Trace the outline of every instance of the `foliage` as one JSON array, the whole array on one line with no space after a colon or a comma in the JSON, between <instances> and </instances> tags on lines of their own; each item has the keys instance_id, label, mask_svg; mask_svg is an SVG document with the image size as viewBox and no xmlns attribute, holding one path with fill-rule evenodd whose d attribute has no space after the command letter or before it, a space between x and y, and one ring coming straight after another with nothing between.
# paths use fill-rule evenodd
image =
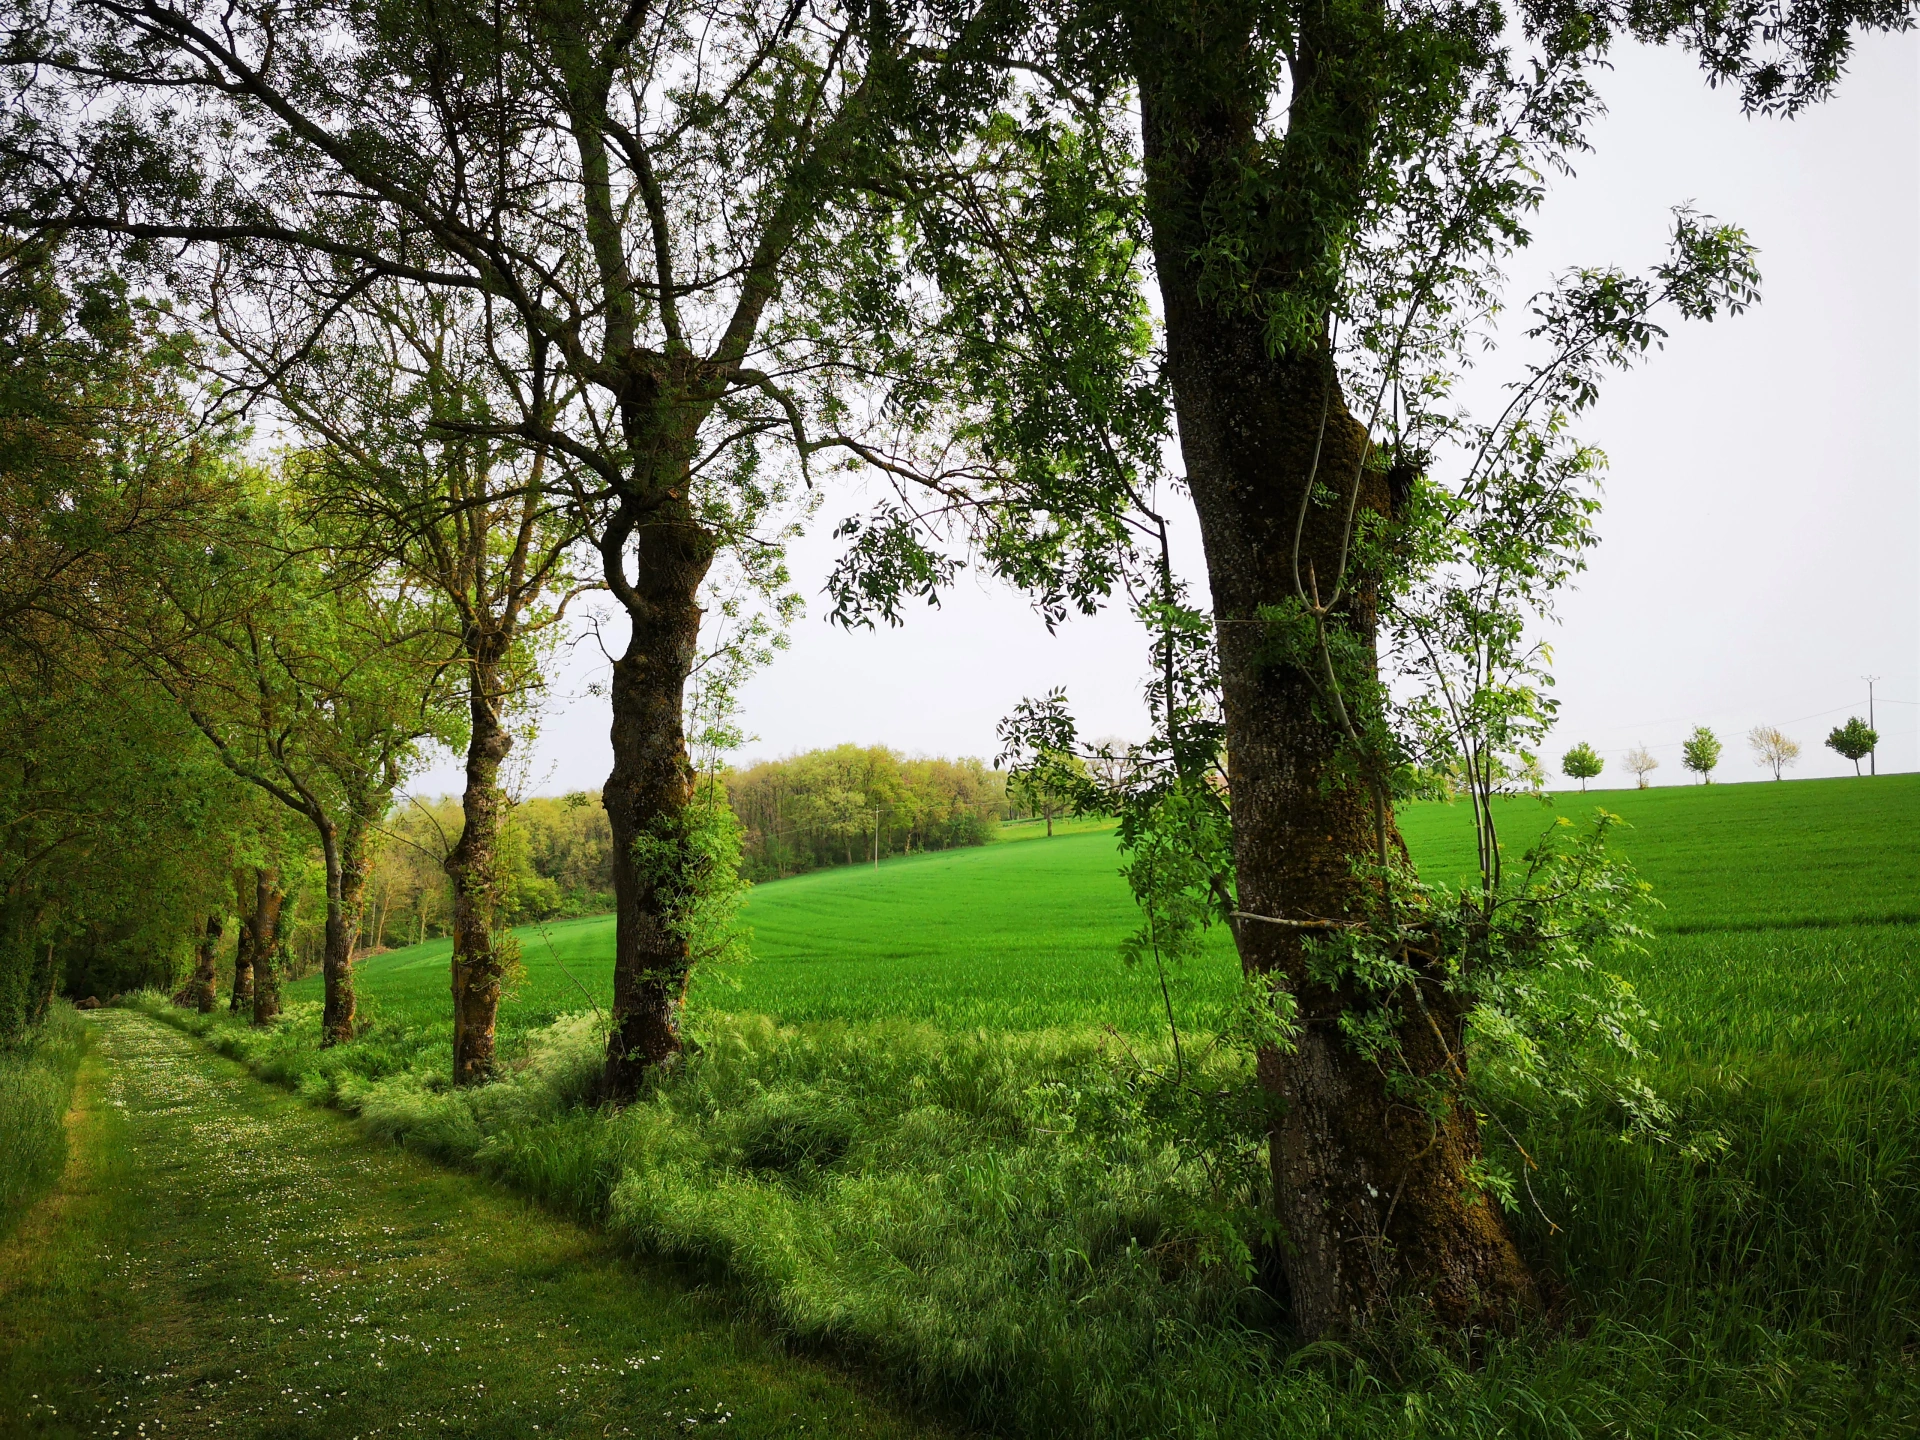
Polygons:
<instances>
[{"instance_id":1,"label":"foliage","mask_svg":"<svg viewBox=\"0 0 1920 1440\"><path fill-rule=\"evenodd\" d=\"M1757 763L1771 770L1776 781L1782 779L1784 770L1797 763L1801 748L1798 742L1775 727L1767 725L1757 725L1750 730L1747 738Z\"/></svg>"},{"instance_id":2,"label":"foliage","mask_svg":"<svg viewBox=\"0 0 1920 1440\"><path fill-rule=\"evenodd\" d=\"M251 822L248 804L117 641L145 600L136 559L159 548L208 542L206 507L230 473L230 435L196 426L182 393L191 350L166 312L131 301L118 277L91 271L51 244L8 241L0 251L0 601L0 1044L17 1037L63 988L78 998L171 981L211 911L223 909L232 847Z\"/></svg>"},{"instance_id":3,"label":"foliage","mask_svg":"<svg viewBox=\"0 0 1920 1440\"><path fill-rule=\"evenodd\" d=\"M657 899L664 922L688 947L691 964L723 973L747 960L749 935L738 914L750 884L740 874L742 828L720 791L706 785L679 813L658 820L654 829L635 840L633 860L640 878Z\"/></svg>"},{"instance_id":4,"label":"foliage","mask_svg":"<svg viewBox=\"0 0 1920 1440\"><path fill-rule=\"evenodd\" d=\"M1587 742L1580 742L1567 751L1562 759L1561 768L1564 774L1581 781L1582 790L1586 790L1586 781L1601 774L1604 768L1604 760Z\"/></svg>"},{"instance_id":5,"label":"foliage","mask_svg":"<svg viewBox=\"0 0 1920 1440\"><path fill-rule=\"evenodd\" d=\"M1860 761L1875 750L1879 735L1859 717L1853 716L1842 726L1833 727L1825 741L1826 746L1854 763L1858 775Z\"/></svg>"},{"instance_id":6,"label":"foliage","mask_svg":"<svg viewBox=\"0 0 1920 1440\"><path fill-rule=\"evenodd\" d=\"M1682 744L1682 764L1689 770L1701 776L1702 783L1711 784L1711 776L1718 763L1722 750L1722 743L1709 727L1697 726Z\"/></svg>"}]
</instances>

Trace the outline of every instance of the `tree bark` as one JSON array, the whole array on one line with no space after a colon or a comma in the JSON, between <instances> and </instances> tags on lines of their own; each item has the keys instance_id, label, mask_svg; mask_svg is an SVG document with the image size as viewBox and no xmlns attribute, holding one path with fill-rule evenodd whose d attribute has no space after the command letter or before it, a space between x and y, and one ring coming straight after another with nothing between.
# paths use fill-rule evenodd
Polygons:
<instances>
[{"instance_id":1,"label":"tree bark","mask_svg":"<svg viewBox=\"0 0 1920 1440\"><path fill-rule=\"evenodd\" d=\"M631 1098L649 1071L672 1061L681 1052L680 1015L691 968L690 944L669 920L677 894L677 857L684 853L684 822L694 780L683 732L684 690L696 659L701 615L697 593L713 557L714 543L681 500L669 513L637 529L637 579L622 598L633 623L628 647L613 667L611 739L615 765L602 795L612 831L617 934L612 1025L608 1040L605 1089L610 1098Z\"/></svg>"},{"instance_id":2,"label":"tree bark","mask_svg":"<svg viewBox=\"0 0 1920 1440\"><path fill-rule=\"evenodd\" d=\"M257 870L255 903L251 921L253 934L252 957L252 1026L265 1028L278 1018L281 1010L277 971L277 957L282 944L281 923L286 895L279 885L277 870L261 867Z\"/></svg>"},{"instance_id":3,"label":"tree bark","mask_svg":"<svg viewBox=\"0 0 1920 1440\"><path fill-rule=\"evenodd\" d=\"M62 968L57 959L56 942L49 940L46 946L45 957L41 964L36 989L35 1008L30 1020L36 1025L45 1019L59 990Z\"/></svg>"},{"instance_id":4,"label":"tree bark","mask_svg":"<svg viewBox=\"0 0 1920 1440\"><path fill-rule=\"evenodd\" d=\"M352 960L358 934L361 898L364 887L367 816L356 809L342 828L327 824L320 827L327 872L327 912L324 930L322 1048L352 1041L356 1006L352 977Z\"/></svg>"},{"instance_id":5,"label":"tree bark","mask_svg":"<svg viewBox=\"0 0 1920 1440\"><path fill-rule=\"evenodd\" d=\"M1339 756L1342 736L1311 667L1276 644L1258 612L1295 599L1294 535L1309 484L1328 487L1334 501L1308 505L1298 564L1301 583L1328 598L1338 580L1347 502L1357 484L1359 512L1386 515L1390 502L1383 472L1366 461L1365 427L1347 413L1324 342L1275 355L1260 317L1209 295L1195 259L1207 234L1209 192L1256 150L1257 107L1238 96L1181 84L1182 68L1161 56L1142 64L1149 209L1166 318L1168 357L1187 478L1199 517L1215 614L1228 748L1238 908L1253 915L1308 921L1378 916L1377 889L1354 866L1373 862L1379 845L1404 856L1397 830ZM1269 1144L1276 1212L1286 1231L1284 1266L1295 1323L1307 1338L1353 1330L1396 1296L1423 1298L1447 1324L1499 1321L1539 1308L1537 1287L1491 1200L1477 1194L1470 1174L1482 1151L1473 1112L1453 1101L1437 1117L1399 1097L1379 1068L1345 1040L1339 1022L1368 998L1314 979L1299 929L1244 921L1236 934L1246 971L1280 977L1299 1005L1295 1048L1259 1053L1257 1080L1279 1102ZM1460 1073L1463 1014L1436 985L1423 1006L1403 1002L1398 1041L1416 1078ZM1343 605L1328 619L1374 654L1373 587L1350 580ZM1181 62L1239 64L1237 56L1210 52Z\"/></svg>"},{"instance_id":6,"label":"tree bark","mask_svg":"<svg viewBox=\"0 0 1920 1440\"><path fill-rule=\"evenodd\" d=\"M512 736L501 723L499 665L505 653L505 638L494 633L468 636L471 717L461 837L443 862L453 887L453 942L451 971L454 1023L453 1050L454 1081L458 1086L484 1082L494 1073L496 1022L503 968L494 940L497 909L497 842L505 801L498 783L499 770L511 749Z\"/></svg>"},{"instance_id":7,"label":"tree bark","mask_svg":"<svg viewBox=\"0 0 1920 1440\"><path fill-rule=\"evenodd\" d=\"M214 1010L217 996L216 946L224 933L220 914L209 915L204 933L196 951L196 964L188 991L189 1001L200 1014L209 1014Z\"/></svg>"},{"instance_id":8,"label":"tree bark","mask_svg":"<svg viewBox=\"0 0 1920 1440\"><path fill-rule=\"evenodd\" d=\"M230 997L230 1013L238 1014L243 1008L251 1010L253 985L254 929L254 916L257 906L257 888L253 871L242 869L235 872L235 891L239 917L233 986Z\"/></svg>"}]
</instances>

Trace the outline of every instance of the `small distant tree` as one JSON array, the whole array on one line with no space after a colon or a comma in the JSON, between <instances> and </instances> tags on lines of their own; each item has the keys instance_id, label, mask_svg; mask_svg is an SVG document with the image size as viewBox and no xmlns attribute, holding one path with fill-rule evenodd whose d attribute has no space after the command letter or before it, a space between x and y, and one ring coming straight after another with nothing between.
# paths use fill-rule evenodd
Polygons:
<instances>
[{"instance_id":1,"label":"small distant tree","mask_svg":"<svg viewBox=\"0 0 1920 1440\"><path fill-rule=\"evenodd\" d=\"M1604 760L1587 742L1580 742L1566 752L1562 760L1562 771L1569 777L1579 780L1583 793L1587 788L1587 781L1600 775L1604 768Z\"/></svg>"},{"instance_id":2,"label":"small distant tree","mask_svg":"<svg viewBox=\"0 0 1920 1440\"><path fill-rule=\"evenodd\" d=\"M1774 726L1759 725L1750 730L1748 740L1759 764L1771 769L1775 780L1783 779L1783 770L1798 761L1801 746Z\"/></svg>"},{"instance_id":3,"label":"small distant tree","mask_svg":"<svg viewBox=\"0 0 1920 1440\"><path fill-rule=\"evenodd\" d=\"M1859 776L1859 762L1877 747L1878 734L1859 717L1849 717L1845 725L1833 728L1825 741L1825 745L1853 762Z\"/></svg>"},{"instance_id":4,"label":"small distant tree","mask_svg":"<svg viewBox=\"0 0 1920 1440\"><path fill-rule=\"evenodd\" d=\"M1123 792L1134 780L1140 764L1134 743L1116 735L1110 735L1093 741L1084 762L1089 775L1103 790L1116 793Z\"/></svg>"},{"instance_id":5,"label":"small distant tree","mask_svg":"<svg viewBox=\"0 0 1920 1440\"><path fill-rule=\"evenodd\" d=\"M1697 726L1683 744L1683 766L1701 776L1702 783L1711 784L1711 772L1717 765L1723 746L1712 730L1704 726Z\"/></svg>"},{"instance_id":6,"label":"small distant tree","mask_svg":"<svg viewBox=\"0 0 1920 1440\"><path fill-rule=\"evenodd\" d=\"M1079 813L1087 771L1086 763L1076 754L1061 752L1046 755L1047 764L1030 772L1015 773L1008 790L1019 805L1044 818L1047 837L1052 838L1055 817Z\"/></svg>"},{"instance_id":7,"label":"small distant tree","mask_svg":"<svg viewBox=\"0 0 1920 1440\"><path fill-rule=\"evenodd\" d=\"M1636 775L1639 788L1648 788L1647 775L1659 767L1659 762L1642 743L1629 751L1624 760L1625 767Z\"/></svg>"}]
</instances>

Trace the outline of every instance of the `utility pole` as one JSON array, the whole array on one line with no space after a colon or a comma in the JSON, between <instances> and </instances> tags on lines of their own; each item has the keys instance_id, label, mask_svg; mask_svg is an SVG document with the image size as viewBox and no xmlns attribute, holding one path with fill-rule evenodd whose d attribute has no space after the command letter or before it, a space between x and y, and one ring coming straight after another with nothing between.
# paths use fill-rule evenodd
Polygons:
<instances>
[{"instance_id":1,"label":"utility pole","mask_svg":"<svg viewBox=\"0 0 1920 1440\"><path fill-rule=\"evenodd\" d=\"M1875 730L1874 703L1874 685L1878 678L1883 678L1876 675L1861 677L1869 684L1869 730ZM1876 744L1869 754L1870 764L1870 775L1877 776L1877 735Z\"/></svg>"}]
</instances>

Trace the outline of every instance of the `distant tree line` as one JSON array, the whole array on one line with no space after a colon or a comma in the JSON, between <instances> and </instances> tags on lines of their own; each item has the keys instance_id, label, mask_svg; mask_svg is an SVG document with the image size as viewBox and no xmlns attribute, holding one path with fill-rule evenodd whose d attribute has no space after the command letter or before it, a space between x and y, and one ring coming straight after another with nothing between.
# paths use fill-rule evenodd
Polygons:
<instances>
[{"instance_id":1,"label":"distant tree line","mask_svg":"<svg viewBox=\"0 0 1920 1440\"><path fill-rule=\"evenodd\" d=\"M985 843L1001 820L1036 813L1033 800L1010 796L1006 776L978 759L910 758L884 746L860 747L848 744L720 772L731 807L744 826L743 872L749 879L762 880L892 856Z\"/></svg>"},{"instance_id":2,"label":"distant tree line","mask_svg":"<svg viewBox=\"0 0 1920 1440\"><path fill-rule=\"evenodd\" d=\"M1774 725L1755 725L1746 736L1756 764L1770 771L1775 780L1783 779L1785 770L1799 762L1801 744ZM1700 783L1710 784L1723 752L1723 741L1707 726L1696 726L1682 745L1682 766L1699 777ZM1874 754L1879 736L1868 722L1856 716L1829 731L1825 745L1853 763L1858 776L1860 761ZM1590 744L1580 741L1563 754L1561 771L1586 789L1586 781L1601 774L1606 762ZM1624 767L1636 775L1639 788L1648 788L1647 777L1660 763L1643 743L1625 753Z\"/></svg>"},{"instance_id":3,"label":"distant tree line","mask_svg":"<svg viewBox=\"0 0 1920 1440\"><path fill-rule=\"evenodd\" d=\"M909 757L887 747L844 745L713 772L715 799L744 825L742 874L757 882L875 858L875 834L880 858L983 844L1004 821L1060 813L1058 801L1008 784L1006 775L976 758ZM600 795L577 793L520 800L503 813L498 846L500 920L508 926L609 912L614 905L611 827ZM451 934L454 897L443 859L462 829L457 799L409 800L397 807L375 841L358 928L367 949L393 948ZM308 973L313 941L298 933L292 940L292 974Z\"/></svg>"},{"instance_id":4,"label":"distant tree line","mask_svg":"<svg viewBox=\"0 0 1920 1440\"><path fill-rule=\"evenodd\" d=\"M499 922L510 925L604 913L613 909L611 829L599 795L575 792L564 796L525 798L503 812L498 843ZM384 828L373 854L360 930L368 949L394 948L453 933L454 894L444 860L462 832L461 807L451 796L430 800L413 800L397 808Z\"/></svg>"}]
</instances>

